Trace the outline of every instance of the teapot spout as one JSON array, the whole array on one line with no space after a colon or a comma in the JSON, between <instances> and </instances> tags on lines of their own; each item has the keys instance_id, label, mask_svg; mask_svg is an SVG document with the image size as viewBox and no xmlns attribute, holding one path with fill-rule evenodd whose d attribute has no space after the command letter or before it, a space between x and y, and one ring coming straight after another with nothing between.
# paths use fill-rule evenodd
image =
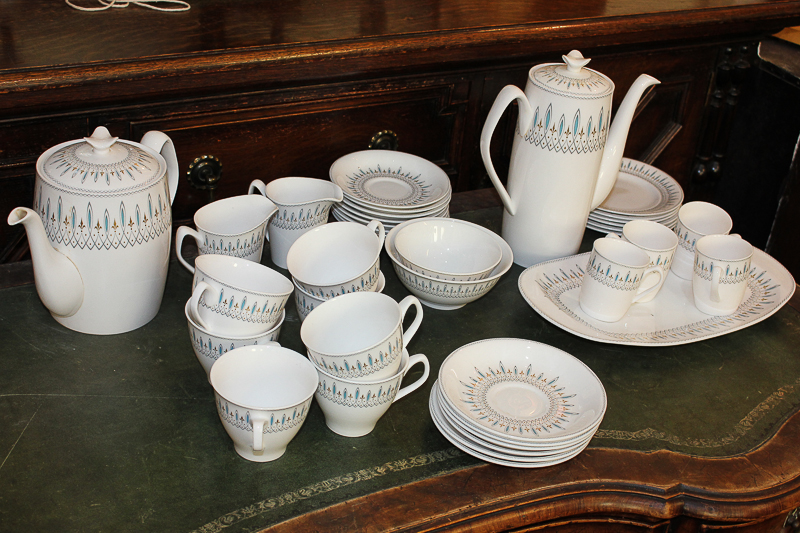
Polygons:
<instances>
[{"instance_id":1,"label":"teapot spout","mask_svg":"<svg viewBox=\"0 0 800 533\"><path fill-rule=\"evenodd\" d=\"M22 223L26 231L30 247L34 271L34 277L37 291L42 301L51 313L58 316L67 317L74 315L80 308L83 302L84 292L84 287L82 279L75 264L65 255L61 253L51 246L39 215L33 210L22 207L17 207L11 211L8 217L9 226Z\"/></svg>"},{"instance_id":2,"label":"teapot spout","mask_svg":"<svg viewBox=\"0 0 800 533\"><path fill-rule=\"evenodd\" d=\"M606 198L613 188L618 174L630 126L638 103L647 88L661 82L648 74L642 74L634 82L619 107L608 134L600 169L591 206L592 210L599 206Z\"/></svg>"}]
</instances>

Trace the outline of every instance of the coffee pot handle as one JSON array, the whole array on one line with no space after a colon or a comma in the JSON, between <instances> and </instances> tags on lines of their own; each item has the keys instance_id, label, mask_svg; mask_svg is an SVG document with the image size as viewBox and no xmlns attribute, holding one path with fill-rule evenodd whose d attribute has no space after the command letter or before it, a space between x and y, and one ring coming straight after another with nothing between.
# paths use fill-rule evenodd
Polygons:
<instances>
[{"instance_id":1,"label":"coffee pot handle","mask_svg":"<svg viewBox=\"0 0 800 533\"><path fill-rule=\"evenodd\" d=\"M515 86L509 85L501 90L491 108L480 136L480 151L487 172L493 184L498 192L506 210L512 215L516 214L517 203L510 196L500 180L493 166L490 151L490 146L492 135L505 110L513 101L517 99L519 108L518 129L522 136L528 129L533 116L532 108L524 92Z\"/></svg>"}]
</instances>

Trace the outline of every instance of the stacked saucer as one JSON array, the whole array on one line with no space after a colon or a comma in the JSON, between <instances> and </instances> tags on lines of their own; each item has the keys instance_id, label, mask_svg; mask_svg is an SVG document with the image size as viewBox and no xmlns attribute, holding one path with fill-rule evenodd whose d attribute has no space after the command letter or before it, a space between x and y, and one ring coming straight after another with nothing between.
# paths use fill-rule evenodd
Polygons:
<instances>
[{"instance_id":1,"label":"stacked saucer","mask_svg":"<svg viewBox=\"0 0 800 533\"><path fill-rule=\"evenodd\" d=\"M334 162L330 170L330 179L342 188L344 195L343 201L333 206L332 213L336 220L358 222L364 224L376 219L383 223L387 231L407 220L434 216L449 217L449 204L452 194L450 180L442 169L429 161L407 153L382 150L367 150L346 155Z\"/></svg>"},{"instance_id":2,"label":"stacked saucer","mask_svg":"<svg viewBox=\"0 0 800 533\"><path fill-rule=\"evenodd\" d=\"M589 214L587 228L606 233L611 232L620 233L625 223L632 220L653 220L674 229L677 222L677 214L685 196L680 185L674 178L654 167L635 160L623 158L615 186L603 203Z\"/></svg>"},{"instance_id":3,"label":"stacked saucer","mask_svg":"<svg viewBox=\"0 0 800 533\"><path fill-rule=\"evenodd\" d=\"M605 390L597 376L581 361L567 353L547 345L524 339L488 339L463 346L449 355L442 364L429 399L429 408L435 425L450 442L463 451L485 461L511 467L532 468L556 465L577 456L589 443L602 421L607 405Z\"/></svg>"}]
</instances>

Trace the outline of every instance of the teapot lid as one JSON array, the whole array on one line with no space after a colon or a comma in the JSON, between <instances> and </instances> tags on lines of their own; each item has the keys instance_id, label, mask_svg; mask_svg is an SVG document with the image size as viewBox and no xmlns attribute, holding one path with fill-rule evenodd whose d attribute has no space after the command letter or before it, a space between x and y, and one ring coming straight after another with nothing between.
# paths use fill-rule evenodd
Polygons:
<instances>
[{"instance_id":1,"label":"teapot lid","mask_svg":"<svg viewBox=\"0 0 800 533\"><path fill-rule=\"evenodd\" d=\"M166 164L162 158L139 144L113 137L105 127L100 126L96 128L91 137L64 143L51 148L40 157L37 166L41 177L66 190L104 195L109 194L129 193L146 187L165 176Z\"/></svg>"},{"instance_id":2,"label":"teapot lid","mask_svg":"<svg viewBox=\"0 0 800 533\"><path fill-rule=\"evenodd\" d=\"M597 98L604 97L613 93L614 85L610 79L601 73L584 67L589 63L590 58L584 58L579 51L575 50L566 55L561 55L565 63L545 64L533 68L530 75L531 81L537 86L547 91L566 96L589 98Z\"/></svg>"}]
</instances>

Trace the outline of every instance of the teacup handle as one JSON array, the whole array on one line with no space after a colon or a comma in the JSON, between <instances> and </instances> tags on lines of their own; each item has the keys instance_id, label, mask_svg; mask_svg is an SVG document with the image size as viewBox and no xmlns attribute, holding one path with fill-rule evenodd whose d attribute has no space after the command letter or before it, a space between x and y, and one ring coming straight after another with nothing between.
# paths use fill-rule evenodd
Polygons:
<instances>
[{"instance_id":1,"label":"teacup handle","mask_svg":"<svg viewBox=\"0 0 800 533\"><path fill-rule=\"evenodd\" d=\"M266 197L266 186L263 181L259 179L254 179L250 184L248 190L248 194L252 194L254 191L258 191L262 195Z\"/></svg>"},{"instance_id":2,"label":"teacup handle","mask_svg":"<svg viewBox=\"0 0 800 533\"><path fill-rule=\"evenodd\" d=\"M201 280L199 280L192 294L190 301L189 309L193 316L192 317L200 326L208 331L212 331L201 317L199 311L199 301L203 294L207 291L214 296L214 300L219 300L219 292L206 282Z\"/></svg>"},{"instance_id":3,"label":"teacup handle","mask_svg":"<svg viewBox=\"0 0 800 533\"><path fill-rule=\"evenodd\" d=\"M416 316L411 324L403 333L403 346L407 346L417 331L421 323L423 316L423 311L422 306L418 299L414 295L409 295L400 302L399 303L401 315L401 323L411 305L413 305L416 309Z\"/></svg>"},{"instance_id":4,"label":"teacup handle","mask_svg":"<svg viewBox=\"0 0 800 533\"><path fill-rule=\"evenodd\" d=\"M385 230L384 226L381 221L377 220L373 220L367 224L367 227L374 232L378 238L379 242L379 251L383 248L385 237Z\"/></svg>"},{"instance_id":5,"label":"teacup handle","mask_svg":"<svg viewBox=\"0 0 800 533\"><path fill-rule=\"evenodd\" d=\"M263 436L263 429L267 419L265 415L250 413L250 420L253 430L253 451L258 452L263 451L264 447Z\"/></svg>"},{"instance_id":6,"label":"teacup handle","mask_svg":"<svg viewBox=\"0 0 800 533\"><path fill-rule=\"evenodd\" d=\"M195 230L186 226L180 226L176 232L176 254L178 259L191 273L195 273L195 268L191 265L183 258L181 250L183 241L186 236L190 236L194 238L199 248L201 244L202 239L199 233Z\"/></svg>"},{"instance_id":7,"label":"teacup handle","mask_svg":"<svg viewBox=\"0 0 800 533\"><path fill-rule=\"evenodd\" d=\"M408 366L404 376L405 376L412 367L418 363L423 364L424 368L423 375L413 383L406 386L400 389L394 399L393 403L422 386L428 378L430 371L429 361L424 354L417 354L410 357Z\"/></svg>"},{"instance_id":8,"label":"teacup handle","mask_svg":"<svg viewBox=\"0 0 800 533\"><path fill-rule=\"evenodd\" d=\"M656 265L645 269L641 277L642 280L649 274L653 272L657 272L660 278L657 284L639 293L633 298L632 303L635 303L643 298L648 295L660 289L665 280L665 273L663 267L660 265Z\"/></svg>"}]
</instances>

